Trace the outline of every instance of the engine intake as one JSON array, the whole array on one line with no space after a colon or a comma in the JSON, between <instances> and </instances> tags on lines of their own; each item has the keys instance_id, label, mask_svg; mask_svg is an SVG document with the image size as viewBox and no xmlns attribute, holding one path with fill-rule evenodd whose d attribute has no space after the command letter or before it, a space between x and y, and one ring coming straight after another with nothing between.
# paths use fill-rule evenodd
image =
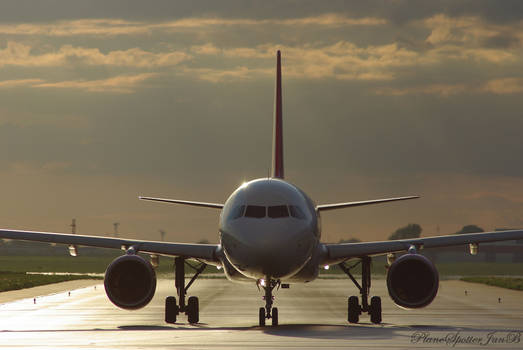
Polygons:
<instances>
[{"instance_id":1,"label":"engine intake","mask_svg":"<svg viewBox=\"0 0 523 350\"><path fill-rule=\"evenodd\" d=\"M387 285L389 294L393 301L399 306L410 309L421 308L430 304L436 296L439 285L439 275L437 269L431 261L422 255L409 253L398 258L389 268L387 276Z\"/></svg>"},{"instance_id":2,"label":"engine intake","mask_svg":"<svg viewBox=\"0 0 523 350\"><path fill-rule=\"evenodd\" d=\"M142 308L148 304L154 296L156 287L156 275L152 266L148 261L137 255L125 255L117 258L109 265L106 271L104 281L105 290L108 297L112 303L121 308L130 310Z\"/></svg>"}]
</instances>

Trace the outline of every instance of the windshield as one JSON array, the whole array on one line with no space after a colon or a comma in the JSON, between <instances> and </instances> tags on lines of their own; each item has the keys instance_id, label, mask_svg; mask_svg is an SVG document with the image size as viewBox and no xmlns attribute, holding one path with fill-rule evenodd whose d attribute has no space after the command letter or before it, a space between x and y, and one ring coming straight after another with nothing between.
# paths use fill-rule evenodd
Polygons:
<instances>
[{"instance_id":1,"label":"windshield","mask_svg":"<svg viewBox=\"0 0 523 350\"><path fill-rule=\"evenodd\" d=\"M245 211L245 217L258 218L262 218L266 216L266 207L262 206L250 205L248 205Z\"/></svg>"}]
</instances>

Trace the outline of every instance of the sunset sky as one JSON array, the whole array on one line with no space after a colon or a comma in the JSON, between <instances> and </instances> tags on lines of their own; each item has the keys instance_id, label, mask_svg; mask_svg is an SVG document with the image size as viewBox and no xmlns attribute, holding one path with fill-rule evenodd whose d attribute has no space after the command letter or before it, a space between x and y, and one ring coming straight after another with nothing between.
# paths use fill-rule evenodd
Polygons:
<instances>
[{"instance_id":1,"label":"sunset sky","mask_svg":"<svg viewBox=\"0 0 523 350\"><path fill-rule=\"evenodd\" d=\"M282 50L284 138L286 179L304 189L318 204L404 195L422 195L419 200L329 212L322 216L324 242L354 237L364 240L383 240L397 228L412 222L422 225L424 236L452 233L469 223L491 230L501 227L523 228L523 1L142 1L2 0L0 10L0 227L68 233L71 219L76 217L80 234L111 234L114 222L119 222L122 237L159 240L159 229L167 231L166 240L188 242L206 239L216 243L219 211L138 201L138 194L222 203L245 180L266 176L271 160L272 123L276 50Z\"/></svg>"}]
</instances>

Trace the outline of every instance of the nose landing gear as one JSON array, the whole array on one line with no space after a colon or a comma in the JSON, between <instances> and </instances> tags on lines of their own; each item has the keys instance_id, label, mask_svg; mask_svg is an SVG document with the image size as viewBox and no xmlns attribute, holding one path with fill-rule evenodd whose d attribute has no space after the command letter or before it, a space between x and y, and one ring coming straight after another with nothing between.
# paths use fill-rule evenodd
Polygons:
<instances>
[{"instance_id":1,"label":"nose landing gear","mask_svg":"<svg viewBox=\"0 0 523 350\"><path fill-rule=\"evenodd\" d=\"M273 305L274 297L272 294L274 287L279 286L280 282L272 279L268 277L269 278L257 280L258 289L261 285L265 292L265 294L262 299L265 300L265 308L260 306L259 311L259 325L263 327L266 323L266 319L271 319L273 327L278 325L278 308L271 306Z\"/></svg>"}]
</instances>

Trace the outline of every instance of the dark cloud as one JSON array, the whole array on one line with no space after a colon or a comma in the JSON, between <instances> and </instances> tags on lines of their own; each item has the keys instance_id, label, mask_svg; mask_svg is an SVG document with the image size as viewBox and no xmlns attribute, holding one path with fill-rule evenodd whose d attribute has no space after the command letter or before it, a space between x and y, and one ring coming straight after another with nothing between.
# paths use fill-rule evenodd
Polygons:
<instances>
[{"instance_id":1,"label":"dark cloud","mask_svg":"<svg viewBox=\"0 0 523 350\"><path fill-rule=\"evenodd\" d=\"M517 0L496 1L492 0L478 0L456 1L448 0L419 2L415 0L395 0L351 1L337 0L322 2L311 0L296 0L282 1L276 0L260 1L226 0L222 1L202 0L182 1L158 0L147 2L136 0L117 0L108 2L101 0L84 1L78 0L50 0L44 1L22 0L4 0L0 5L0 21L10 22L27 21L49 21L80 18L101 18L148 19L154 20L206 16L216 16L232 18L292 18L329 13L346 14L356 16L378 16L399 24L418 19L429 17L435 14L442 13L452 16L477 15L494 22L520 21L523 17L523 4Z\"/></svg>"},{"instance_id":2,"label":"dark cloud","mask_svg":"<svg viewBox=\"0 0 523 350\"><path fill-rule=\"evenodd\" d=\"M505 33L501 34L487 38L482 42L482 46L491 48L502 49L507 49L517 47L521 47L522 44L521 39L515 36L511 33Z\"/></svg>"}]
</instances>

